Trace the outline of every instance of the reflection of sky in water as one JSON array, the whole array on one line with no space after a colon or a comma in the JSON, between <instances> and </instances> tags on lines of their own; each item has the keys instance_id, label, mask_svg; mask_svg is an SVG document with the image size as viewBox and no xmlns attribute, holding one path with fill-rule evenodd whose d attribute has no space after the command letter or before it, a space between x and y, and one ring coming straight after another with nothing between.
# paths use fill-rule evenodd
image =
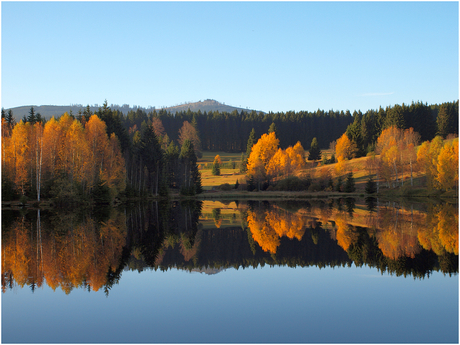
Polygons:
<instances>
[{"instance_id":1,"label":"reflection of sky in water","mask_svg":"<svg viewBox=\"0 0 460 345\"><path fill-rule=\"evenodd\" d=\"M229 269L214 275L196 274L174 269L165 272L148 270L140 273L136 271L123 271L119 284L113 286L107 298L102 290L95 292L75 288L68 296L59 288L54 291L45 285L32 294L29 288L9 290L2 294L2 342L148 342L245 342L302 342L366 342L458 342L458 276L449 277L437 272L422 280L380 274L375 268L361 267L320 268L314 267L304 268L270 267L261 268Z\"/></svg>"}]
</instances>

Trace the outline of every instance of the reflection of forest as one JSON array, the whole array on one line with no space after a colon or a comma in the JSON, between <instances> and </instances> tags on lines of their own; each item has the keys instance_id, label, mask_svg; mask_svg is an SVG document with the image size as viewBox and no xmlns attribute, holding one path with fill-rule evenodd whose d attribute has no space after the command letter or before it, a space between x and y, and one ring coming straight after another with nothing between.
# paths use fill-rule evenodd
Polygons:
<instances>
[{"instance_id":1,"label":"reflection of forest","mask_svg":"<svg viewBox=\"0 0 460 345\"><path fill-rule=\"evenodd\" d=\"M201 202L164 202L139 205L122 210L108 209L90 216L83 212L68 214L41 211L2 211L2 291L18 286L40 287L44 282L53 289L60 288L68 294L73 288L84 288L95 291L102 289L107 293L120 278L123 269L157 269L164 270L175 268L191 271L216 271L230 267L241 268L269 265L334 267L355 264L359 266L364 264L392 274L419 277L429 276L433 270L449 274L458 273L458 205L441 204L422 209L411 206L406 208L395 204L376 205L371 211L355 206L354 201L337 200L330 202L294 202L281 203L255 202L239 203L238 210L241 215L241 224L224 228L203 228L199 222L202 207Z\"/></svg>"}]
</instances>

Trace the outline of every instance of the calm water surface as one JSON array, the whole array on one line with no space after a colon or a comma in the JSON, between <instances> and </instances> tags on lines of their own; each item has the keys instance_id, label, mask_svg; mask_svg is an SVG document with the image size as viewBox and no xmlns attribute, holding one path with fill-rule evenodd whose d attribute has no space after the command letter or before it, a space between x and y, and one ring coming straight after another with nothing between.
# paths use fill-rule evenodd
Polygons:
<instances>
[{"instance_id":1,"label":"calm water surface","mask_svg":"<svg viewBox=\"0 0 460 345\"><path fill-rule=\"evenodd\" d=\"M369 213L367 205L342 201L335 203L232 203L206 202L197 204L150 205L98 214L61 214L32 211L22 213L2 211L2 342L9 343L208 343L273 343L376 343L427 343L458 343L458 205L374 205Z\"/></svg>"}]
</instances>

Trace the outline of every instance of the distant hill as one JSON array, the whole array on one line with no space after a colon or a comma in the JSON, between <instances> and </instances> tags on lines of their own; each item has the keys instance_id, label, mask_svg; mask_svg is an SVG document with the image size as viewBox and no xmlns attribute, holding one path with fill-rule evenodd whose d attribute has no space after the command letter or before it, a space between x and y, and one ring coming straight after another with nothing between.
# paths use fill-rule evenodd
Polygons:
<instances>
[{"instance_id":1,"label":"distant hill","mask_svg":"<svg viewBox=\"0 0 460 345\"><path fill-rule=\"evenodd\" d=\"M164 109L168 112L175 113L181 111L186 111L190 108L191 111L195 111L208 112L212 111L227 112L231 112L235 110L239 112L243 111L251 112L253 109L247 109L226 105L215 100L207 99L207 100L190 103L186 103L179 105L170 107L158 108L156 110ZM70 113L70 111L76 116L80 110L82 111L86 109L86 106L79 104L77 105L62 106L50 105L41 105L39 106L33 105L35 113L40 113L43 118L48 119L54 116L59 116L66 112ZM21 120L24 116L28 117L31 105L23 106L5 109L6 112L10 109L13 111L13 115L16 121ZM125 104L121 106L112 104L109 107L114 110L118 110L122 112L126 115L129 111L140 109L148 113L156 108L154 107L145 108L134 106L130 107L129 105ZM90 106L91 112L96 112L103 105L95 105Z\"/></svg>"},{"instance_id":2,"label":"distant hill","mask_svg":"<svg viewBox=\"0 0 460 345\"><path fill-rule=\"evenodd\" d=\"M247 109L239 107L230 106L211 99L205 99L207 100L190 103L186 103L181 105L171 107L163 108L167 111L174 113L181 111L186 111L190 108L191 112L195 112L199 110L202 112L206 111L207 112L213 111L226 112L232 113L236 109L239 113L243 110L250 113L253 109ZM255 111L264 113L264 112L257 110Z\"/></svg>"}]
</instances>

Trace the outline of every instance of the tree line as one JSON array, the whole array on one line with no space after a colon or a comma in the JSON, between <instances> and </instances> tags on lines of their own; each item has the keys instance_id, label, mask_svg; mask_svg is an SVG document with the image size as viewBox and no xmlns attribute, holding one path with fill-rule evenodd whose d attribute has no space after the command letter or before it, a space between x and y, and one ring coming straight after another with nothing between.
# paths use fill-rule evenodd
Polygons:
<instances>
[{"instance_id":1,"label":"tree line","mask_svg":"<svg viewBox=\"0 0 460 345\"><path fill-rule=\"evenodd\" d=\"M172 114L163 110L146 113L140 108L125 115L118 110L111 110L106 101L94 115L89 106L77 114L66 114L57 119L46 121L31 108L29 115L16 124L11 109L7 113L2 109L2 169L2 185L4 200L20 195L26 195L39 200L41 195L59 197L62 201L78 195L103 200L112 199L123 191L127 196L154 195L167 195L170 188L180 190L182 194L191 195L202 191L200 174L196 162L202 150L218 150L232 152L246 152L246 157L242 157L242 170L250 169L249 176L256 178L258 185L262 180L283 173L289 176L291 170L301 169L303 163L294 163L299 159L305 161L302 147L310 147L310 159L317 159L322 155L318 147L341 146L341 141L333 142L345 132L352 147L348 159L378 151L378 138L389 128L412 128L422 140L430 140L436 135L445 136L449 133L458 134L458 101L429 106L420 102L368 111L364 114L357 112L330 111L273 113L263 114L255 112L193 112L189 110ZM275 135L276 143L261 150L276 146L277 154L270 166L267 157L249 162L250 155L257 138L262 138L267 131ZM114 157L116 164L108 166L108 157ZM124 179L120 174L124 175L125 182L113 182L109 179ZM86 124L93 126L98 123L93 132ZM393 161L393 168L397 168L396 157ZM113 153L107 151L110 146Z\"/></svg>"},{"instance_id":2,"label":"tree line","mask_svg":"<svg viewBox=\"0 0 460 345\"><path fill-rule=\"evenodd\" d=\"M189 195L202 192L201 179L197 164L197 159L190 134L185 129L178 146L172 141L164 141L161 135L154 132L158 129L150 125L130 133L124 128L118 113L110 110L106 104L95 114L86 113L75 116L66 113L57 119L53 117L47 121L36 117L32 107L28 118L16 124L8 116L2 117L2 200L29 199L40 201L41 198L50 198L62 205L68 205L74 201L78 203L86 202L109 203L119 196L134 196L167 195L170 188L177 188L182 194Z\"/></svg>"},{"instance_id":3,"label":"tree line","mask_svg":"<svg viewBox=\"0 0 460 345\"><path fill-rule=\"evenodd\" d=\"M295 145L298 140L307 149L315 136L320 148L326 148L346 131L348 136L357 143L358 157L372 151L377 138L385 128L393 126L404 129L411 127L420 134L422 141L431 140L437 135L445 136L450 133L458 134L458 101L431 105L420 102L390 106L376 110L369 110L363 113L359 110L352 113L350 111L318 110L314 112L303 111L271 112L264 114L256 111L210 112L193 111L189 110L172 113L162 109L158 111L154 109L148 112L140 108L129 111L126 116L119 110L113 110L105 103L96 113L107 125L108 133L115 131L123 150L129 145L127 133L142 129L152 124L155 118L160 119L169 139L178 142L180 129L186 120L198 131L203 151L246 152L247 139L254 128L256 137L260 138L263 133L267 133L271 124L275 124L277 130L276 134L282 148ZM79 119L84 116L87 121L92 114L89 106L77 114L68 114ZM13 119L11 111L5 112L2 108L2 115L10 124ZM34 120L24 117L23 122Z\"/></svg>"}]
</instances>

